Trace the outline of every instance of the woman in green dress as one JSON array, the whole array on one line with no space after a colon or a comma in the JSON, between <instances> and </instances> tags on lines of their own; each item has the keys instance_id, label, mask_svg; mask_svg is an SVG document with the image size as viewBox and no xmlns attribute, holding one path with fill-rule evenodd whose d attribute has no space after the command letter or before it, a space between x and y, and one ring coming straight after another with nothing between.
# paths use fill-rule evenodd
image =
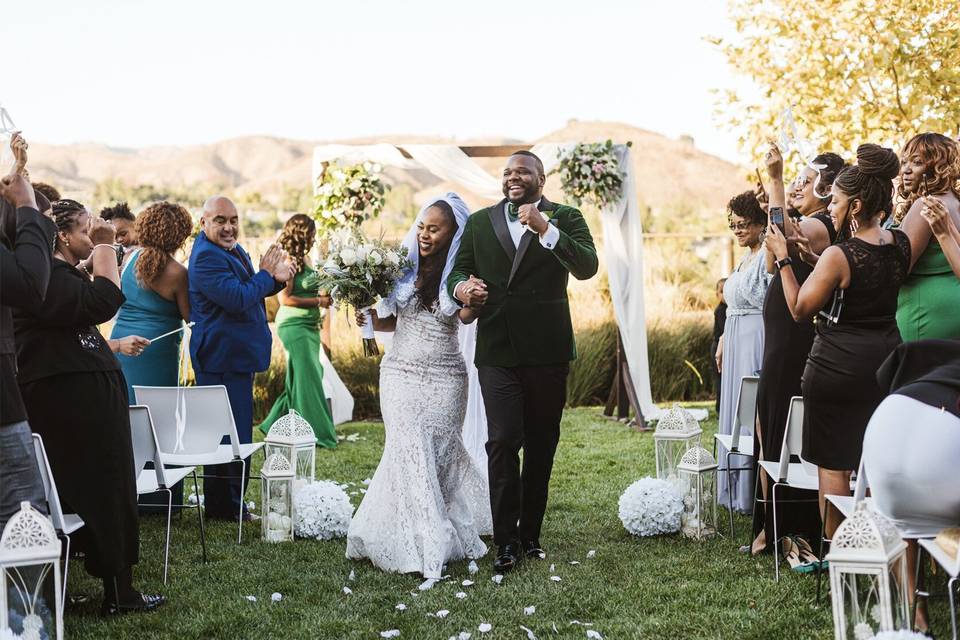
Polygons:
<instances>
[{"instance_id":1,"label":"woman in green dress","mask_svg":"<svg viewBox=\"0 0 960 640\"><path fill-rule=\"evenodd\" d=\"M960 338L960 279L954 274L939 242L922 216L924 206L923 195L940 201L955 225L960 226L960 144L946 136L934 133L924 133L914 137L905 145L901 158L901 184L898 190L902 201L898 211L900 227L907 235L911 244L913 262L911 272L899 292L897 322L903 341L911 341L933 338L950 339Z\"/></svg>"},{"instance_id":2,"label":"woman in green dress","mask_svg":"<svg viewBox=\"0 0 960 640\"><path fill-rule=\"evenodd\" d=\"M316 284L310 285L316 271L309 266L307 256L315 241L316 229L314 221L306 215L296 214L286 222L277 243L288 253L296 268L296 274L279 294L280 307L276 317L277 330L286 352L286 370L284 390L259 428L266 434L274 422L293 408L312 425L319 446L335 448L337 440L330 408L326 400L323 385L323 368L320 361L320 307L330 307L330 297L319 295Z\"/></svg>"}]
</instances>

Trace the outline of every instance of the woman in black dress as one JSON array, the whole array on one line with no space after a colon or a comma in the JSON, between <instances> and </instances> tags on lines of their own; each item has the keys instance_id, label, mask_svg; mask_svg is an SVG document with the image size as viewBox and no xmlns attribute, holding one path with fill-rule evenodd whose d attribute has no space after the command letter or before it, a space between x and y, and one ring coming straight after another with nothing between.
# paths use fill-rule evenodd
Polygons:
<instances>
[{"instance_id":1,"label":"woman in black dress","mask_svg":"<svg viewBox=\"0 0 960 640\"><path fill-rule=\"evenodd\" d=\"M857 165L842 170L833 183L830 210L833 217L857 223L851 238L826 249L801 288L792 270L785 237L774 224L768 227L767 246L775 255L787 306L796 321L806 321L823 309L816 325L816 335L802 378L804 406L803 458L819 466L820 506L827 536L831 538L840 521L834 509L824 515L824 495L849 495L849 480L860 459L864 432L871 415L886 394L876 382L876 372L882 362L901 341L896 322L897 296L910 264L910 240L899 230L883 230L880 219L892 209L892 180L899 172L899 161L894 151L867 143L857 149Z\"/></svg>"},{"instance_id":2,"label":"woman in black dress","mask_svg":"<svg viewBox=\"0 0 960 640\"><path fill-rule=\"evenodd\" d=\"M764 302L763 313L765 341L757 401L757 427L754 431L754 450L759 460L779 461L791 396L801 396L801 376L814 339L814 325L811 321L795 322L784 300L781 276L774 269L774 255L767 249L768 270L774 273ZM792 184L785 203L790 214L784 220L792 271L801 286L813 270L814 259L836 241L837 233L827 208L833 181L846 164L838 154L825 153L819 155L800 172ZM779 507L778 532L801 535L811 539L818 535L820 527L818 510L812 503L788 502ZM773 510L760 503L754 513L754 542L751 552L759 553L773 537ZM779 150L773 149L767 164L773 190L779 194L783 191L783 161ZM779 494L784 500L804 499L804 492L787 489ZM767 478L764 474L761 479L766 497Z\"/></svg>"},{"instance_id":3,"label":"woman in black dress","mask_svg":"<svg viewBox=\"0 0 960 640\"><path fill-rule=\"evenodd\" d=\"M86 571L104 581L103 614L154 609L165 601L161 596L140 594L132 586L132 566L137 563L139 540L136 487L126 386L118 361L95 325L111 319L124 300L119 287L119 260L124 254L113 245L115 231L109 222L92 218L83 206L67 199L52 203L57 230L51 274L45 301L17 311L15 316L18 368L18 381L33 431L42 436L62 502L86 522L77 533L77 544L85 553ZM93 280L74 265L89 257Z\"/></svg>"}]
</instances>

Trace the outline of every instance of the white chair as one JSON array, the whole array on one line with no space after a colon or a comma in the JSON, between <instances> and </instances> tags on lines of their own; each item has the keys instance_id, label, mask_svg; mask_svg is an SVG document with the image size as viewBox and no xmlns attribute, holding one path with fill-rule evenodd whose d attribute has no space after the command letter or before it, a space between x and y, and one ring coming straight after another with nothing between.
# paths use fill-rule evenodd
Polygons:
<instances>
[{"instance_id":1,"label":"white chair","mask_svg":"<svg viewBox=\"0 0 960 640\"><path fill-rule=\"evenodd\" d=\"M819 488L818 470L817 466L804 460L800 456L802 448L803 426L803 399L797 395L791 398L780 458L778 462L760 460L759 465L773 482L770 500L756 498L755 502L772 503L773 515L775 570L775 577L779 582L779 536L777 522L777 488L782 487L789 487L797 489L817 492ZM817 498L807 500L791 500L788 502L816 502ZM795 455L801 462L790 462Z\"/></svg>"},{"instance_id":2,"label":"white chair","mask_svg":"<svg viewBox=\"0 0 960 640\"><path fill-rule=\"evenodd\" d=\"M244 486L247 478L248 460L264 443L240 444L226 388L223 384L214 386L162 387L133 386L137 403L149 407L156 434L162 461L165 465L182 466L216 465L241 462L241 482ZM238 543L242 541L243 501L241 496L238 518ZM178 441L177 429L178 417L184 422L182 438ZM224 438L229 438L230 444L221 444Z\"/></svg>"},{"instance_id":3,"label":"white chair","mask_svg":"<svg viewBox=\"0 0 960 640\"><path fill-rule=\"evenodd\" d=\"M753 469L754 447L753 430L755 425L757 408L757 399L759 376L745 376L741 378L735 415L735 420L731 434L715 434L714 447L714 457L717 457L718 444L726 449L724 467L727 478L727 487L732 486L732 472ZM732 491L727 491L729 524L731 538L734 538L734 524ZM730 457L734 455L740 456L749 460L749 465L730 469ZM751 435L740 435L744 427L748 430Z\"/></svg>"},{"instance_id":4,"label":"white chair","mask_svg":"<svg viewBox=\"0 0 960 640\"><path fill-rule=\"evenodd\" d=\"M134 460L137 477L137 492L139 496L162 491L167 493L168 499L164 556L164 585L167 582L169 559L173 487L188 476L193 475L195 487L199 487L194 466L172 468L163 466L149 407L141 405L134 405L129 409ZM206 562L205 536L202 511L198 503L197 510L199 515L201 542L203 550L203 561ZM152 462L153 468L146 468Z\"/></svg>"},{"instance_id":5,"label":"white chair","mask_svg":"<svg viewBox=\"0 0 960 640\"><path fill-rule=\"evenodd\" d=\"M84 521L76 514L64 514L62 508L53 475L41 436L37 434L32 434L35 453L50 517L58 536L65 540L64 566L62 583L61 606L61 616L62 614L63 604L66 600L67 580L70 556L70 535L84 526Z\"/></svg>"},{"instance_id":6,"label":"white chair","mask_svg":"<svg viewBox=\"0 0 960 640\"><path fill-rule=\"evenodd\" d=\"M951 619L952 635L953 640L958 640L957 605L957 600L960 596L960 590L955 594L960 576L960 551L952 559L945 550L932 539L918 539L921 551L918 555L917 562L918 575L922 568L922 550L927 552L937 564L941 566L949 577L947 584L947 597L949 602Z\"/></svg>"},{"instance_id":7,"label":"white chair","mask_svg":"<svg viewBox=\"0 0 960 640\"><path fill-rule=\"evenodd\" d=\"M821 537L819 555L821 562L824 557L824 548L825 544L833 541L825 537L825 530L826 512L831 506L839 511L845 520L853 514L858 503L862 501L872 502L871 498L866 495L869 485L862 458L852 487L853 496L844 496L829 494L825 495L824 515L821 519ZM821 591L822 563L817 565L817 592L816 601L819 606Z\"/></svg>"}]
</instances>

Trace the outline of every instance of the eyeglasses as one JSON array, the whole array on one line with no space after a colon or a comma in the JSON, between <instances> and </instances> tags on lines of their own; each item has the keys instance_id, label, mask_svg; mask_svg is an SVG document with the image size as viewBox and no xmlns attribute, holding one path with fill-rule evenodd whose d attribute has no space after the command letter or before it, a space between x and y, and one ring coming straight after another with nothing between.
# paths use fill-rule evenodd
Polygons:
<instances>
[{"instance_id":1,"label":"eyeglasses","mask_svg":"<svg viewBox=\"0 0 960 640\"><path fill-rule=\"evenodd\" d=\"M753 223L747 222L745 223L734 223L729 225L729 229L732 231L746 230L755 225Z\"/></svg>"}]
</instances>

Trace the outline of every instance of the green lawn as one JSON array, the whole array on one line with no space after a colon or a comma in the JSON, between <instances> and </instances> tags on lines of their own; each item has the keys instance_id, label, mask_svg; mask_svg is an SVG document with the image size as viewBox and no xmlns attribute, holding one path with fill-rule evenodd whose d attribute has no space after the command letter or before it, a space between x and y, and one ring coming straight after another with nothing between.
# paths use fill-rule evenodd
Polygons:
<instances>
[{"instance_id":1,"label":"green lawn","mask_svg":"<svg viewBox=\"0 0 960 640\"><path fill-rule=\"evenodd\" d=\"M787 573L778 585L773 580L773 557L750 558L736 553L749 525L744 517L738 520L738 541L722 537L702 544L677 537L641 539L628 536L617 517L617 497L634 480L654 473L652 437L603 419L599 408L568 410L564 420L542 540L550 557L544 562L528 562L497 585L492 582L491 554L480 561L480 573L469 577L466 561L449 566L450 580L418 594L419 576L384 574L368 564L345 559L345 540L322 542L302 540L280 545L259 542L259 526L245 525L243 544L236 544L236 528L225 523L209 524L207 534L210 562L202 565L194 512L174 520L170 583L162 586L162 518L148 516L141 521L142 551L136 583L146 591L164 591L170 602L156 613L103 620L97 614L98 604L67 609L67 630L69 638L265 638L378 639L382 630L400 629L402 638L446 640L464 630L486 640L526 637L519 625L528 627L540 638L586 638L586 629L596 630L606 638L831 638L832 632L830 606L814 607L815 578ZM357 483L373 475L383 444L382 424L357 423L341 426L342 434L359 433L362 440L341 443L337 451L318 451L318 477ZM79 562L70 572L70 589L100 596L99 583L85 575ZM716 427L713 415L703 434L708 444ZM254 482L248 495L259 503L259 482ZM442 609L451 611L444 620L427 615ZM946 622L942 601L933 614ZM485 635L476 630L484 622L494 625ZM550 581L550 563L563 581ZM282 602L270 602L273 591L283 594ZM591 628L570 624L573 620L592 623ZM523 615L527 606L536 606L534 615ZM463 588L460 581L469 578L476 584ZM341 589L348 584L354 593L346 596ZM459 590L467 593L465 600L454 597Z\"/></svg>"}]
</instances>

